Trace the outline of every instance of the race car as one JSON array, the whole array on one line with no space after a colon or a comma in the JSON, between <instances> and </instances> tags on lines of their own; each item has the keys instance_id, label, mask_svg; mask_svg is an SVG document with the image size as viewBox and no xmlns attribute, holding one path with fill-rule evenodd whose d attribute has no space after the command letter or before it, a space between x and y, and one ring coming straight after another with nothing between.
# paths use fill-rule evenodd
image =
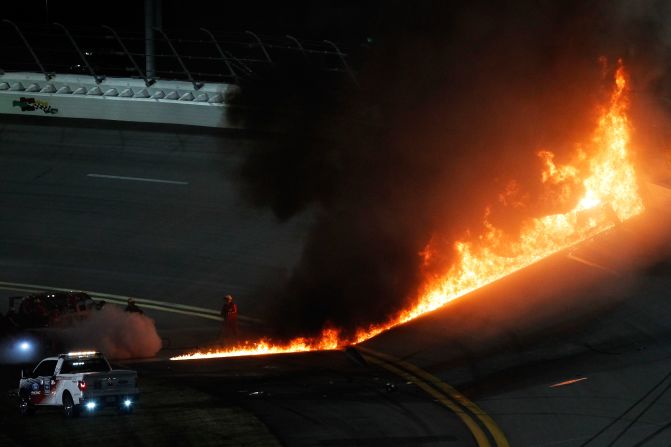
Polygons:
<instances>
[{"instance_id":1,"label":"race car","mask_svg":"<svg viewBox=\"0 0 671 447\"><path fill-rule=\"evenodd\" d=\"M131 413L139 397L137 373L131 370L113 370L109 363L101 353L92 351L79 351L43 359L29 375L21 377L19 384L19 410L22 415L31 415L40 407L60 407L67 418L78 417L83 410L90 413L109 406L116 407L120 413Z\"/></svg>"}]
</instances>

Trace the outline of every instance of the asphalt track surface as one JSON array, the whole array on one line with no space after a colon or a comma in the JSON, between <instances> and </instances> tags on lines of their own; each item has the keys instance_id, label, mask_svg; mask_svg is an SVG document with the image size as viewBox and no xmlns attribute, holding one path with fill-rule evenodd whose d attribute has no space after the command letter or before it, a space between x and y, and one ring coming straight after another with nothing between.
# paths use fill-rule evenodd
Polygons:
<instances>
[{"instance_id":1,"label":"asphalt track surface","mask_svg":"<svg viewBox=\"0 0 671 447\"><path fill-rule=\"evenodd\" d=\"M642 218L535 265L421 319L376 338L359 350L173 363L165 359L175 353L208 345L217 337L217 320L176 312L163 305L146 308L165 344L156 358L125 363L139 372L144 398L132 417L103 413L68 422L55 412L40 412L32 419L20 419L14 410L11 392L18 374L17 366L2 365L1 445L88 445L104 436L114 445L356 445L671 446L671 305L669 301L671 258L668 240L647 236L664 234L670 222L671 196L666 189L653 187L654 207ZM257 136L106 124L0 120L0 282L0 296L16 295L33 286L70 288L216 310L224 293L235 294L244 317L242 330L249 334L260 333L269 289L287 275L298 258L311 217L308 213L281 225L266 211L252 208L241 200L234 173Z\"/></svg>"}]
</instances>

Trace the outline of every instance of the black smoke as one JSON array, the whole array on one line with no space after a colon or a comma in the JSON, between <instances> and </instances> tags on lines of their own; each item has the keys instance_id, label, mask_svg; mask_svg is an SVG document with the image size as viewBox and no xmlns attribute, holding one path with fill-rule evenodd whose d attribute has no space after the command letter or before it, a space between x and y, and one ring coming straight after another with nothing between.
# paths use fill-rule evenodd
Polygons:
<instances>
[{"instance_id":1,"label":"black smoke","mask_svg":"<svg viewBox=\"0 0 671 447\"><path fill-rule=\"evenodd\" d=\"M301 259L284 287L277 291L271 315L278 333L285 336L314 334L328 324L349 330L385 319L407 304L423 278L419 253L431 239L447 247L466 232L479 233L485 208L491 208L490 221L514 235L523 219L562 210L563 203L545 203L540 193L538 149L552 149L558 162L568 162L578 143L590 137L598 111L597 105L607 99L617 58L624 59L639 97L665 93L671 84L663 82L668 68L665 64L664 19L663 2L636 2L637 6L611 1L434 1L412 2L383 2L371 25L371 38L365 46L352 49L352 57L357 61L358 87L348 76L328 77L300 58L278 65L259 79L242 85L242 103L251 106L244 118L249 126L273 131L273 137L255 146L240 170L240 183L246 197L259 206L270 207L280 220L287 220L309 207L317 215ZM506 205L497 198L512 179L525 206ZM451 253L446 250L440 262L449 264Z\"/></svg>"}]
</instances>

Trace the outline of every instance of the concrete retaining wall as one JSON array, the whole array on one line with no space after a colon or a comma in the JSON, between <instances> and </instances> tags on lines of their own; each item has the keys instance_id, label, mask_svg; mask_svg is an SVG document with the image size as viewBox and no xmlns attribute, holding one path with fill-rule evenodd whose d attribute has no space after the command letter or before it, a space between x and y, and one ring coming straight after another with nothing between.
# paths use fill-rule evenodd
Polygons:
<instances>
[{"instance_id":1,"label":"concrete retaining wall","mask_svg":"<svg viewBox=\"0 0 671 447\"><path fill-rule=\"evenodd\" d=\"M242 124L231 119L231 104L238 92L237 86L228 84L206 84L196 91L190 82L174 81L159 81L147 88L141 79L109 78L97 85L90 76L58 75L47 81L43 75L32 73L7 73L0 76L0 114L28 115L50 117L109 120L229 128L243 128Z\"/></svg>"}]
</instances>

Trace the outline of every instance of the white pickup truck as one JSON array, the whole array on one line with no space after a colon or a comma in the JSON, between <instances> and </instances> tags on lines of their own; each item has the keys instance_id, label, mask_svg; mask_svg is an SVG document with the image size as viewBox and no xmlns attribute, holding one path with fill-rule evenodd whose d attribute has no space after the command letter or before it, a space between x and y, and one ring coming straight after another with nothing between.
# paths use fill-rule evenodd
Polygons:
<instances>
[{"instance_id":1,"label":"white pickup truck","mask_svg":"<svg viewBox=\"0 0 671 447\"><path fill-rule=\"evenodd\" d=\"M92 412L106 406L114 406L122 413L130 413L139 396L139 390L137 384L137 372L129 370L113 370L103 355L97 352L87 351L85 352L73 352L43 359L27 377L22 376L19 385L19 409L22 415L32 414L37 407L62 407L65 417L78 417L82 410Z\"/></svg>"}]
</instances>

